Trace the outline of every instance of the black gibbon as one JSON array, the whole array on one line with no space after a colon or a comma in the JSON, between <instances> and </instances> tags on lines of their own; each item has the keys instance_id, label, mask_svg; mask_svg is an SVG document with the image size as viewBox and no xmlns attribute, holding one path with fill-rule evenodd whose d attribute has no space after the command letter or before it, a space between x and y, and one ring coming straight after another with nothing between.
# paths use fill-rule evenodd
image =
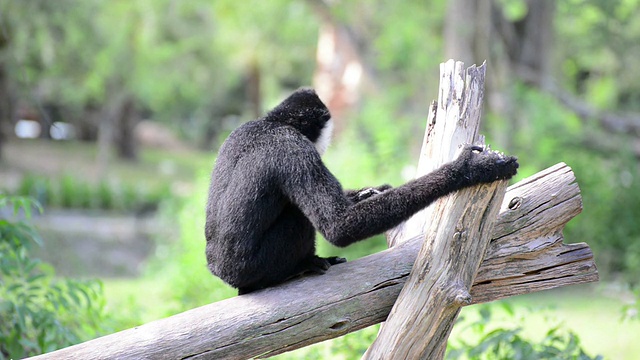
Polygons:
<instances>
[{"instance_id":1,"label":"black gibbon","mask_svg":"<svg viewBox=\"0 0 640 360\"><path fill-rule=\"evenodd\" d=\"M206 255L210 271L243 294L274 285L304 273L324 273L330 266L347 260L337 257L323 258L315 255L315 234L316 230L335 246L343 247L393 228L437 199L457 190L477 184L512 178L518 167L517 159L474 145L466 145L457 159L426 175L395 188L386 185L358 190L344 191L340 183L322 162L321 157L329 142L332 125L329 111L312 89L299 89L263 117L245 124L233 131L221 147L212 174L206 213Z\"/></svg>"}]
</instances>

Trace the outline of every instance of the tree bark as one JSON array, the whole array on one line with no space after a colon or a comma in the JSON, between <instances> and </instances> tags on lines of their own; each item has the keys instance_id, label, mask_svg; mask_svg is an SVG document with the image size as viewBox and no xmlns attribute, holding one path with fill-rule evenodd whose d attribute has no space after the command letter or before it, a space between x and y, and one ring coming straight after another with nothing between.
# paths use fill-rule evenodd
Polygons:
<instances>
[{"instance_id":1,"label":"tree bark","mask_svg":"<svg viewBox=\"0 0 640 360\"><path fill-rule=\"evenodd\" d=\"M325 275L305 277L276 287L214 303L163 319L40 356L34 359L242 359L271 356L344 335L385 320L407 279L423 241L421 235L382 252L332 267ZM567 165L560 163L512 186L508 189L491 236L492 240L471 289L472 303L487 302L510 296L575 284L597 281L598 277L591 250L585 243L562 245L562 229L567 222L581 211L581 198L573 173Z\"/></svg>"}]
</instances>

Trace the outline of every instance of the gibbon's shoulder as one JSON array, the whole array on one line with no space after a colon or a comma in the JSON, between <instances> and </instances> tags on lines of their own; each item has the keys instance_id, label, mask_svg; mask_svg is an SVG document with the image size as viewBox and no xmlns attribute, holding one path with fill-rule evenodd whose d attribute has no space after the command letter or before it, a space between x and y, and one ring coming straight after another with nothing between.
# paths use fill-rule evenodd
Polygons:
<instances>
[{"instance_id":1,"label":"gibbon's shoulder","mask_svg":"<svg viewBox=\"0 0 640 360\"><path fill-rule=\"evenodd\" d=\"M231 148L240 149L271 148L277 148L283 146L288 147L289 151L298 148L313 148L313 143L292 126L280 123L265 121L260 119L247 122L233 131L225 141L220 152Z\"/></svg>"}]
</instances>

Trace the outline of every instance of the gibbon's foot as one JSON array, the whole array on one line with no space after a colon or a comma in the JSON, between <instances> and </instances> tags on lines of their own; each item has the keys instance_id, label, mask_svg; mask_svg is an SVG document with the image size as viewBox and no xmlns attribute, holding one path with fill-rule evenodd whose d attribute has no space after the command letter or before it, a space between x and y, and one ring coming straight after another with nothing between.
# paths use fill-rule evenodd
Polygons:
<instances>
[{"instance_id":1,"label":"gibbon's foot","mask_svg":"<svg viewBox=\"0 0 640 360\"><path fill-rule=\"evenodd\" d=\"M334 265L347 262L346 258L345 258L334 256L325 258L329 263L330 265Z\"/></svg>"},{"instance_id":2,"label":"gibbon's foot","mask_svg":"<svg viewBox=\"0 0 640 360\"><path fill-rule=\"evenodd\" d=\"M333 265L346 262L346 259L339 257L332 257L324 258L314 255L306 259L299 264L296 270L292 275L287 278L287 280L301 276L309 274L323 274Z\"/></svg>"},{"instance_id":3,"label":"gibbon's foot","mask_svg":"<svg viewBox=\"0 0 640 360\"><path fill-rule=\"evenodd\" d=\"M469 185L492 182L498 180L504 180L509 179L515 175L519 166L516 157L506 155L501 152L491 150L489 146L484 146L472 144L464 147L462 153L456 161L462 167L463 177Z\"/></svg>"},{"instance_id":4,"label":"gibbon's foot","mask_svg":"<svg viewBox=\"0 0 640 360\"><path fill-rule=\"evenodd\" d=\"M333 265L346 262L346 259L344 258L334 256L325 258L315 255L309 258L302 262L299 266L299 270L294 277L302 275L311 274L323 274Z\"/></svg>"}]
</instances>

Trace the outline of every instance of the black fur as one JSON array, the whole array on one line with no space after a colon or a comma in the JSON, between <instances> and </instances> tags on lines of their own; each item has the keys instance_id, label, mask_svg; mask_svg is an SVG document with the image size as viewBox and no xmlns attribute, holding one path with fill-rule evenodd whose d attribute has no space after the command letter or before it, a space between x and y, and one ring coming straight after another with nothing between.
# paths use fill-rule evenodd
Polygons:
<instances>
[{"instance_id":1,"label":"black fur","mask_svg":"<svg viewBox=\"0 0 640 360\"><path fill-rule=\"evenodd\" d=\"M319 231L331 243L342 247L383 232L399 224L440 197L465 187L484 182L511 178L519 165L515 157L505 156L478 146L466 146L458 158L429 174L396 188L387 185L355 191L344 191L338 181L324 165L314 145L330 117L328 110L312 89L302 89L295 92L263 118L244 124L232 133L221 147L212 176L208 202L205 233L207 241L206 251L209 270L243 294L280 283L290 278L307 272L324 273L331 265L346 261L341 258L321 258L315 255L315 230Z\"/></svg>"}]
</instances>

